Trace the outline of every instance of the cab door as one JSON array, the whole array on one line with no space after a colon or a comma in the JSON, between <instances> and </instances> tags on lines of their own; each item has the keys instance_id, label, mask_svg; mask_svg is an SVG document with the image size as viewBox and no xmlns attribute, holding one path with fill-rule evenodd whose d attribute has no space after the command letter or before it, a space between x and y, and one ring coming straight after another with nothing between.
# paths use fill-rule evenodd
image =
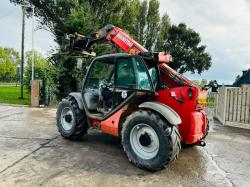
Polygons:
<instances>
[{"instance_id":1,"label":"cab door","mask_svg":"<svg viewBox=\"0 0 250 187\"><path fill-rule=\"evenodd\" d=\"M151 78L150 78L148 70L143 60L138 56L128 56L126 57L121 57L117 58L116 62L115 81L115 87L114 91L115 99L115 106L118 106L130 98L134 95L139 92L144 93L150 93L154 92Z\"/></svg>"},{"instance_id":2,"label":"cab door","mask_svg":"<svg viewBox=\"0 0 250 187\"><path fill-rule=\"evenodd\" d=\"M82 89L83 101L84 105L88 112L92 114L96 114L100 113L99 109L104 106L100 106L104 103L100 103L101 97L103 102L104 99L108 105L107 108L113 108L113 99L112 95L114 91L113 92L114 73L115 65L113 56L108 58L98 58L96 59L92 62L84 82L83 91ZM102 89L105 84L107 88L108 86L106 93L107 91L108 98L103 98L104 93L102 92L106 91Z\"/></svg>"}]
</instances>

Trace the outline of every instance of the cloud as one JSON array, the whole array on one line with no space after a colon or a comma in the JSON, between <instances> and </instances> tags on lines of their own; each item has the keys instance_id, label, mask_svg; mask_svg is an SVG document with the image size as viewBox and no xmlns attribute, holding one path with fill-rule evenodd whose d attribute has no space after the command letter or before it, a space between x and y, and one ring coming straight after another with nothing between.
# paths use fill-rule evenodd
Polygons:
<instances>
[{"instance_id":1,"label":"cloud","mask_svg":"<svg viewBox=\"0 0 250 187\"><path fill-rule=\"evenodd\" d=\"M210 70L202 74L201 76L188 74L186 75L196 79L205 78L209 80L216 79L221 83L223 82L227 84L233 83L237 74L241 74L241 71L250 67L250 37L249 33L250 29L250 2L246 0L192 0L160 0L160 9L161 13L167 12L174 25L184 21L188 26L192 28L200 34L202 38L202 43L207 46L207 50L211 55L213 59L213 64Z\"/></svg>"}]
</instances>

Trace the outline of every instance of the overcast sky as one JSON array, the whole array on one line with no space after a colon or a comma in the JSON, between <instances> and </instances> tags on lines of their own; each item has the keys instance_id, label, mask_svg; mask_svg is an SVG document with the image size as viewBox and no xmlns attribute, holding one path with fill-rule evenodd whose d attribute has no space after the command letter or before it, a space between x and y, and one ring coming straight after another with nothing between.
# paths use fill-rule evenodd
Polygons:
<instances>
[{"instance_id":1,"label":"overcast sky","mask_svg":"<svg viewBox=\"0 0 250 187\"><path fill-rule=\"evenodd\" d=\"M190 28L192 28L200 34L202 38L202 44L207 45L207 51L211 54L213 63L211 68L200 75L185 74L191 79L199 79L204 78L208 80L212 80L216 79L220 83L230 84L234 82L236 76L241 73L242 70L250 68L250 0L160 0L160 10L162 15L166 11L174 25L184 21ZM12 47L19 51L20 51L21 41L21 8L10 4L8 0L1 0L0 5L0 46L7 47ZM42 30L38 30L35 34L35 49L41 52L45 55L48 55L50 50L55 46L53 39L49 32ZM26 33L26 46L25 50L31 50L31 20L27 20Z\"/></svg>"}]
</instances>

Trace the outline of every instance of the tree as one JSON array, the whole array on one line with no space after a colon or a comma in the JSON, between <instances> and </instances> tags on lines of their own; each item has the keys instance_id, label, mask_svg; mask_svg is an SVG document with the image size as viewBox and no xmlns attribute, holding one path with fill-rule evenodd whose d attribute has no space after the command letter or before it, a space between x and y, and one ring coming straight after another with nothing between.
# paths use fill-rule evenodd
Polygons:
<instances>
[{"instance_id":1,"label":"tree","mask_svg":"<svg viewBox=\"0 0 250 187\"><path fill-rule=\"evenodd\" d=\"M16 71L15 66L11 59L8 55L3 48L0 48L0 81L12 81L15 77L15 73Z\"/></svg>"},{"instance_id":2,"label":"tree","mask_svg":"<svg viewBox=\"0 0 250 187\"><path fill-rule=\"evenodd\" d=\"M137 19L139 14L138 10L140 6L140 1L138 0L131 0L126 7L124 11L124 13L121 20L122 28L125 28L128 33L129 33L136 38L138 38L137 27Z\"/></svg>"},{"instance_id":3,"label":"tree","mask_svg":"<svg viewBox=\"0 0 250 187\"><path fill-rule=\"evenodd\" d=\"M203 87L206 85L208 84L206 83L208 83L206 79L202 79L201 82L200 86Z\"/></svg>"},{"instance_id":4,"label":"tree","mask_svg":"<svg viewBox=\"0 0 250 187\"><path fill-rule=\"evenodd\" d=\"M137 20L137 26L136 24L137 30L137 34L138 42L142 43L142 45L145 41L145 33L146 19L148 8L148 2L149 1L145 0L141 2L140 2L138 11Z\"/></svg>"},{"instance_id":5,"label":"tree","mask_svg":"<svg viewBox=\"0 0 250 187\"><path fill-rule=\"evenodd\" d=\"M5 53L6 53L14 64L15 66L19 65L21 60L20 57L19 52L15 50L12 48L4 48Z\"/></svg>"},{"instance_id":6,"label":"tree","mask_svg":"<svg viewBox=\"0 0 250 187\"><path fill-rule=\"evenodd\" d=\"M159 11L159 1L157 0L150 0L149 2L149 6L146 19L147 22L146 27L146 37L145 44L144 44L147 49L152 50L154 46L158 31L159 27L160 18Z\"/></svg>"},{"instance_id":7,"label":"tree","mask_svg":"<svg viewBox=\"0 0 250 187\"><path fill-rule=\"evenodd\" d=\"M179 26L173 25L171 26L167 35L163 49L171 54L174 62L169 64L171 67L181 73L184 73L188 71L194 73L197 71L199 74L204 71L209 69L211 65L211 58L209 54L205 52L206 46L202 45L200 45L201 39L199 34L193 30L189 28L183 23L182 23L178 25Z\"/></svg>"},{"instance_id":8,"label":"tree","mask_svg":"<svg viewBox=\"0 0 250 187\"><path fill-rule=\"evenodd\" d=\"M206 84L207 86L207 80L205 79L200 80L202 81L198 80L192 80L192 84L193 83L201 88L205 86Z\"/></svg>"},{"instance_id":9,"label":"tree","mask_svg":"<svg viewBox=\"0 0 250 187\"><path fill-rule=\"evenodd\" d=\"M192 83L196 85L196 86L200 86L200 81L198 80L192 80Z\"/></svg>"},{"instance_id":10,"label":"tree","mask_svg":"<svg viewBox=\"0 0 250 187\"><path fill-rule=\"evenodd\" d=\"M128 0L90 0L85 2L89 2L90 7L93 13L93 17L95 18L95 24L98 24L98 27L101 27L109 23L112 24L119 26L122 26L122 21L121 23L122 15L125 13L129 13L124 11L126 9L128 5L131 5Z\"/></svg>"},{"instance_id":11,"label":"tree","mask_svg":"<svg viewBox=\"0 0 250 187\"><path fill-rule=\"evenodd\" d=\"M161 21L159 28L159 33L157 39L156 46L156 50L158 51L162 51L163 49L164 44L164 40L168 37L168 33L171 26L170 19L166 13L162 16Z\"/></svg>"}]
</instances>

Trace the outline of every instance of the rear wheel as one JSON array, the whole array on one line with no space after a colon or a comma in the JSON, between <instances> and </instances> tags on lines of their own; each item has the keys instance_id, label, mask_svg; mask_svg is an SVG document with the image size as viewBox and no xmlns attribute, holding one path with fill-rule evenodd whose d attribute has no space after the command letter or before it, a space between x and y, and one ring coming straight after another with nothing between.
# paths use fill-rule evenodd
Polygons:
<instances>
[{"instance_id":1,"label":"rear wheel","mask_svg":"<svg viewBox=\"0 0 250 187\"><path fill-rule=\"evenodd\" d=\"M61 134L64 138L71 139L79 139L83 137L83 136L87 134L88 126L86 119L86 116L83 110L80 109L76 100L72 97L67 97L69 98L64 99L59 103L57 111L57 123L58 129Z\"/></svg>"},{"instance_id":2,"label":"rear wheel","mask_svg":"<svg viewBox=\"0 0 250 187\"><path fill-rule=\"evenodd\" d=\"M170 125L162 118L158 114L151 111L143 111L143 110L134 113L128 117L124 124L122 132L122 142L124 149L125 153L130 161L139 167L142 168L154 171L159 170L163 168L172 161L177 158L180 150L181 149L180 136L176 127Z\"/></svg>"}]
</instances>

